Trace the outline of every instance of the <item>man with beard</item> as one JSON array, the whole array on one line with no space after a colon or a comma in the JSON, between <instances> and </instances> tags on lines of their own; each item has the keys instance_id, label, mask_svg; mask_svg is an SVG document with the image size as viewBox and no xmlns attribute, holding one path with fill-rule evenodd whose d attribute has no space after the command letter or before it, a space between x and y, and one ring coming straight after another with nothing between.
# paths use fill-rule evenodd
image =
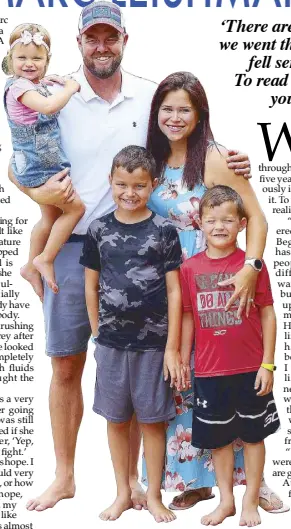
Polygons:
<instances>
[{"instance_id":1,"label":"man with beard","mask_svg":"<svg viewBox=\"0 0 291 529\"><path fill-rule=\"evenodd\" d=\"M33 199L37 196L40 203L42 198L50 196L52 205L72 201L74 190L81 194L86 210L81 222L79 222L68 242L64 245L55 262L56 281L59 286L59 294L55 295L44 285L44 310L46 334L46 352L51 358L53 372L50 390L50 410L56 460L56 478L50 487L40 496L27 502L27 509L41 511L54 506L61 499L73 497L75 492L74 473L74 461L77 436L83 412L81 382L90 332L84 293L84 268L79 263L83 241L88 227L92 220L111 212L115 207L111 195L108 178L114 155L129 144L145 145L150 107L156 84L123 71L120 66L128 38L120 8L108 1L97 1L84 8L80 15L77 41L84 63L73 76L80 84L81 90L63 110L58 120L61 131L62 145L71 164L70 176L64 171L54 176L41 188L21 189ZM131 481L133 505L139 508L146 504L145 496L137 480L137 468L140 440L137 424L133 423L132 431L132 460ZM53 90L61 89L56 86Z\"/></svg>"},{"instance_id":2,"label":"man with beard","mask_svg":"<svg viewBox=\"0 0 291 529\"><path fill-rule=\"evenodd\" d=\"M63 147L71 164L70 178L65 171L53 176L43 187L22 189L27 195L41 203L43 198L48 204L48 196L51 204L59 205L72 200L75 188L86 207L86 212L55 261L56 280L60 290L57 296L45 287L44 306L46 333L46 353L51 357L53 372L50 390L50 410L56 460L56 478L50 487L39 497L28 502L27 509L41 511L54 506L61 499L73 497L75 492L74 473L74 460L77 436L83 413L81 382L90 330L85 301L84 268L78 264L84 237L91 221L112 211L114 206L110 191L108 177L114 155L129 144L145 146L151 100L156 88L155 83L135 76L120 69L124 49L128 40L121 11L118 6L106 1L97 1L84 8L79 19L78 45L83 58L83 65L73 77L81 84L81 89L61 112L59 119ZM146 499L138 482L137 465L140 441L140 436L137 424L133 421L131 431L131 448L130 469L133 506L138 509L146 505ZM246 155L239 155L232 160L240 162L237 166L242 174L250 172Z\"/></svg>"}]
</instances>

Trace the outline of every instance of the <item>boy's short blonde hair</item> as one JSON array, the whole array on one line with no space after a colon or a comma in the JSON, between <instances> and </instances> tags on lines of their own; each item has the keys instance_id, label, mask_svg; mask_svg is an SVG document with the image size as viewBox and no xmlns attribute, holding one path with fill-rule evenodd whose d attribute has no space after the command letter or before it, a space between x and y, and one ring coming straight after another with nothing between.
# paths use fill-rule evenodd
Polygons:
<instances>
[{"instance_id":1,"label":"boy's short blonde hair","mask_svg":"<svg viewBox=\"0 0 291 529\"><path fill-rule=\"evenodd\" d=\"M38 24L28 23L23 23L25 24L18 25L12 32L9 39L9 43L10 47L17 39L21 38L23 32L26 31L30 32L33 35L40 32L43 37L43 40L47 45L50 50L51 44L51 39L50 35L46 29L42 26ZM9 75L13 75L12 60L13 49L10 49L7 54L7 55L4 59L2 64L2 68L5 74ZM46 49L47 53L47 63L45 73L49 64L50 56L49 52Z\"/></svg>"},{"instance_id":2,"label":"boy's short blonde hair","mask_svg":"<svg viewBox=\"0 0 291 529\"><path fill-rule=\"evenodd\" d=\"M199 205L199 216L201 220L204 208L213 208L221 205L226 202L233 202L236 206L238 215L240 219L246 216L242 199L238 193L233 189L228 186L222 185L217 185L207 190L207 191L202 198Z\"/></svg>"}]
</instances>

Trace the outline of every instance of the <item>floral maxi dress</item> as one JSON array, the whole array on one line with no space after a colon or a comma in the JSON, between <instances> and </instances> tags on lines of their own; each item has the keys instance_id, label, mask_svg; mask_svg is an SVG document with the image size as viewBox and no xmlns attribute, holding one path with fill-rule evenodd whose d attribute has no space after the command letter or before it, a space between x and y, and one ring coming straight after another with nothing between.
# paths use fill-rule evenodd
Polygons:
<instances>
[{"instance_id":1,"label":"floral maxi dress","mask_svg":"<svg viewBox=\"0 0 291 529\"><path fill-rule=\"evenodd\" d=\"M210 487L217 485L210 450L203 450L191 446L193 389L181 393L175 392L176 409L177 415L167 426L166 439L166 447L165 470L163 481L163 488L167 491L178 492L205 487ZM167 166L165 171L163 183L158 186L153 192L149 204L149 208L165 218L170 218L178 229L184 260L203 250L205 246L202 234L197 223L200 201L207 188L202 184L197 184L191 192L182 183L183 167L177 168L171 168ZM242 443L238 440L234 445L235 457L234 484L245 484L244 464ZM143 473L142 482L147 484L145 461L143 457Z\"/></svg>"}]
</instances>

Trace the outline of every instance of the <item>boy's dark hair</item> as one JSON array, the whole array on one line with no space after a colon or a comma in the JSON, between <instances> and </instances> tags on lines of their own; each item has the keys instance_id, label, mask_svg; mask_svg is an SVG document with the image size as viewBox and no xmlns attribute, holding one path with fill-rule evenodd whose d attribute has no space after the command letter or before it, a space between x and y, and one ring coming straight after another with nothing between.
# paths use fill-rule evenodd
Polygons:
<instances>
[{"instance_id":1,"label":"boy's dark hair","mask_svg":"<svg viewBox=\"0 0 291 529\"><path fill-rule=\"evenodd\" d=\"M148 172L151 177L152 181L156 178L156 164L154 158L150 152L143 147L134 145L129 145L117 153L113 160L111 171L111 178L113 175L113 173L116 168L120 167L124 168L127 172L132 173L135 169L141 168L145 171Z\"/></svg>"},{"instance_id":2,"label":"boy's dark hair","mask_svg":"<svg viewBox=\"0 0 291 529\"><path fill-rule=\"evenodd\" d=\"M229 187L224 185L217 185L207 190L200 202L199 209L199 217L201 218L203 213L203 209L207 207L209 208L213 208L222 204L226 202L233 202L236 206L238 215L240 219L246 216L242 200L240 196L236 191Z\"/></svg>"}]
</instances>

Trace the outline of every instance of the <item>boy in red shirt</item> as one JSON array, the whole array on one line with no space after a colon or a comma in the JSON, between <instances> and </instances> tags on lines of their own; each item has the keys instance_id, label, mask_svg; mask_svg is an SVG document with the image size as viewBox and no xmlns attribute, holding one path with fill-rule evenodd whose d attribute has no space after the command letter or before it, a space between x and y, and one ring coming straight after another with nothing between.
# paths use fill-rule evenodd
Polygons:
<instances>
[{"instance_id":1,"label":"boy in red shirt","mask_svg":"<svg viewBox=\"0 0 291 529\"><path fill-rule=\"evenodd\" d=\"M221 499L218 508L201 520L203 525L217 525L227 517L235 514L233 490L233 476L234 460L232 442L238 437L243 441L247 487L243 500L240 525L254 526L260 524L260 517L258 512L259 490L265 458L264 438L279 429L279 420L272 392L276 330L276 321L270 284L267 268L261 261L252 258L246 259L245 253L237 247L237 234L245 228L247 222L241 198L234 190L226 186L216 186L207 191L200 203L200 226L206 237L207 249L184 262L181 268L181 278L184 307L181 350L182 362L188 369L195 332L195 371L192 443L195 447L213 450L212 455ZM219 286L219 282L229 278L242 268L245 261L258 271L255 299L249 301L252 305L248 314L237 318L237 303L226 312L224 308L233 292L233 286Z\"/></svg>"}]
</instances>

